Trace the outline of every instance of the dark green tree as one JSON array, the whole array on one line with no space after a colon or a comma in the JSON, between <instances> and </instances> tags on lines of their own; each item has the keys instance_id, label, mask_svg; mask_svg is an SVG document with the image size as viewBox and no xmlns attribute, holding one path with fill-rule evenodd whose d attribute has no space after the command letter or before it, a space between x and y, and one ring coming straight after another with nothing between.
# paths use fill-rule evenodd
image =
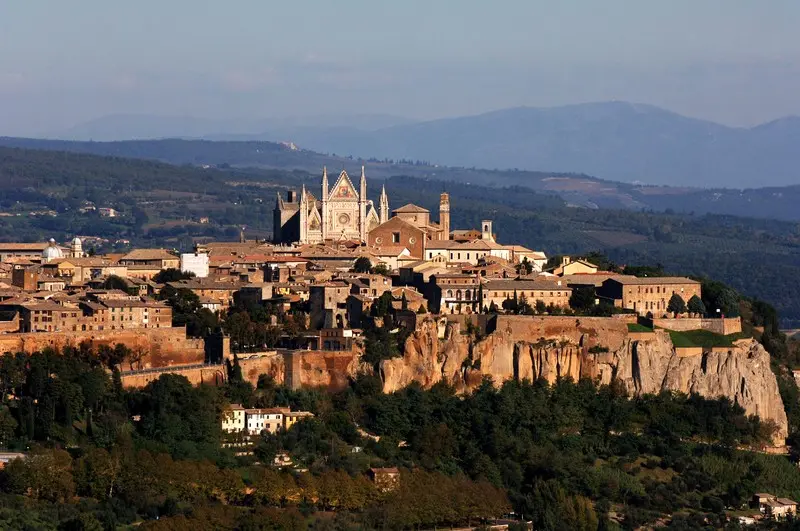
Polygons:
<instances>
[{"instance_id":1,"label":"dark green tree","mask_svg":"<svg viewBox=\"0 0 800 531\"><path fill-rule=\"evenodd\" d=\"M355 259L353 270L357 273L361 273L363 274L372 272L372 264L369 258L363 256Z\"/></svg>"},{"instance_id":2,"label":"dark green tree","mask_svg":"<svg viewBox=\"0 0 800 531\"><path fill-rule=\"evenodd\" d=\"M693 295L688 302L687 308L690 313L698 314L701 316L706 316L706 308L701 298L696 295Z\"/></svg>"},{"instance_id":3,"label":"dark green tree","mask_svg":"<svg viewBox=\"0 0 800 531\"><path fill-rule=\"evenodd\" d=\"M686 304L684 300L678 293L674 293L670 299L667 308L668 312L676 315L685 313L687 309Z\"/></svg>"}]
</instances>

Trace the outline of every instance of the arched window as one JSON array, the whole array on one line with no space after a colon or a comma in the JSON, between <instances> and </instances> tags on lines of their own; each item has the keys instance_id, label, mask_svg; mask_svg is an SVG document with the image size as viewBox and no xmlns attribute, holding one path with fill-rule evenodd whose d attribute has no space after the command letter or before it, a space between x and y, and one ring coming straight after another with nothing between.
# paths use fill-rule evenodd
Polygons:
<instances>
[{"instance_id":1,"label":"arched window","mask_svg":"<svg viewBox=\"0 0 800 531\"><path fill-rule=\"evenodd\" d=\"M456 293L456 298L457 300L461 300L462 296L462 294L461 290L457 290Z\"/></svg>"},{"instance_id":2,"label":"arched window","mask_svg":"<svg viewBox=\"0 0 800 531\"><path fill-rule=\"evenodd\" d=\"M448 298L452 298L453 296L453 292L452 290L448 290L447 293Z\"/></svg>"}]
</instances>

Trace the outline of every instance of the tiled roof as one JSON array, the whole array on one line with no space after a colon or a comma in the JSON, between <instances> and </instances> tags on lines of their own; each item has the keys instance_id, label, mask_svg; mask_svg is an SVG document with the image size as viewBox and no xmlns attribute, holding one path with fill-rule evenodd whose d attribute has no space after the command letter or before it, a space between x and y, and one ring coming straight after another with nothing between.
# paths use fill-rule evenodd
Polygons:
<instances>
[{"instance_id":1,"label":"tiled roof","mask_svg":"<svg viewBox=\"0 0 800 531\"><path fill-rule=\"evenodd\" d=\"M178 260L176 256L171 254L164 249L134 249L120 258L120 260Z\"/></svg>"},{"instance_id":2,"label":"tiled roof","mask_svg":"<svg viewBox=\"0 0 800 531\"><path fill-rule=\"evenodd\" d=\"M490 280L485 283L486 289L497 290L512 290L516 289L521 290L568 290L569 288L565 285L560 286L555 282L535 280L501 280Z\"/></svg>"},{"instance_id":3,"label":"tiled roof","mask_svg":"<svg viewBox=\"0 0 800 531\"><path fill-rule=\"evenodd\" d=\"M699 285L701 282L684 277L634 277L621 278L614 278L610 280L615 280L625 285L649 285L672 284L692 284Z\"/></svg>"},{"instance_id":4,"label":"tiled roof","mask_svg":"<svg viewBox=\"0 0 800 531\"><path fill-rule=\"evenodd\" d=\"M429 213L429 210L414 204L410 203L391 211L394 213Z\"/></svg>"}]
</instances>

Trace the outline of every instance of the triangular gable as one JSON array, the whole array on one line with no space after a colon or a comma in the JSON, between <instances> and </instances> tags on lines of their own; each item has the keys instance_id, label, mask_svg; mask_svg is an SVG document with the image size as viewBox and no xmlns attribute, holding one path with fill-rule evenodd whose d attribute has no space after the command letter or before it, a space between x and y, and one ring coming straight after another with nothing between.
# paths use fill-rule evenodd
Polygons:
<instances>
[{"instance_id":1,"label":"triangular gable","mask_svg":"<svg viewBox=\"0 0 800 531\"><path fill-rule=\"evenodd\" d=\"M371 206L367 215L367 221L366 226L368 232L372 230L380 225L380 220L378 215L374 207L375 206Z\"/></svg>"},{"instance_id":2,"label":"triangular gable","mask_svg":"<svg viewBox=\"0 0 800 531\"><path fill-rule=\"evenodd\" d=\"M321 230L321 217L319 211L316 207L311 207L308 222L308 226L310 230Z\"/></svg>"},{"instance_id":3,"label":"triangular gable","mask_svg":"<svg viewBox=\"0 0 800 531\"><path fill-rule=\"evenodd\" d=\"M358 201L358 195L355 188L345 170L343 170L330 192L329 197L330 200L347 200Z\"/></svg>"}]
</instances>

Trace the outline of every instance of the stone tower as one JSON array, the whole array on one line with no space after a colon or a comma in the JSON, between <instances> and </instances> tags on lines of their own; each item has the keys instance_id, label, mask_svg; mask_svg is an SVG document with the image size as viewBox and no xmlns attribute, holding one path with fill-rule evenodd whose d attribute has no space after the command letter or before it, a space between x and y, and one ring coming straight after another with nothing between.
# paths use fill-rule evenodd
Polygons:
<instances>
[{"instance_id":1,"label":"stone tower","mask_svg":"<svg viewBox=\"0 0 800 531\"><path fill-rule=\"evenodd\" d=\"M80 258L84 257L84 254L82 246L82 242L79 237L75 237L72 241L70 247L70 256L73 258Z\"/></svg>"},{"instance_id":2,"label":"stone tower","mask_svg":"<svg viewBox=\"0 0 800 531\"><path fill-rule=\"evenodd\" d=\"M449 240L450 234L450 207L449 194L445 192L441 194L440 198L439 219L439 224L441 228L440 239L445 240Z\"/></svg>"},{"instance_id":3,"label":"stone tower","mask_svg":"<svg viewBox=\"0 0 800 531\"><path fill-rule=\"evenodd\" d=\"M494 241L492 226L492 220L483 220L481 223L482 227L482 231L481 238L483 240Z\"/></svg>"}]
</instances>

